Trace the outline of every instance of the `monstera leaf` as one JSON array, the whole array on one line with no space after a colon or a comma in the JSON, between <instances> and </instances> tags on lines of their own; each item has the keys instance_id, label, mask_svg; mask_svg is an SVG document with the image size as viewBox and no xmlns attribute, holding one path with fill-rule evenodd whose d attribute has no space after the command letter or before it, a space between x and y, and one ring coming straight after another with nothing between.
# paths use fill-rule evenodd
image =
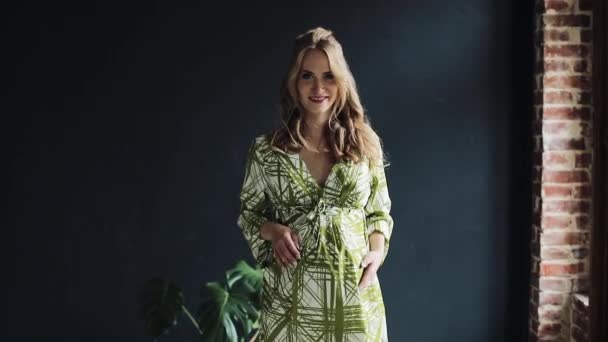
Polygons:
<instances>
[{"instance_id":1,"label":"monstera leaf","mask_svg":"<svg viewBox=\"0 0 608 342\"><path fill-rule=\"evenodd\" d=\"M259 268L255 268L255 269L250 266L246 262L241 260L236 265L234 268L226 272L227 279L229 287L233 287L236 283L241 283L249 289L251 293L256 293L260 291L262 284L262 273Z\"/></svg>"},{"instance_id":2,"label":"monstera leaf","mask_svg":"<svg viewBox=\"0 0 608 342\"><path fill-rule=\"evenodd\" d=\"M164 333L168 332L170 327L176 325L179 317L183 310L183 295L181 290L176 286L161 278L153 278L146 283L139 294L139 316L145 320L145 327L146 331L150 336L157 337Z\"/></svg>"},{"instance_id":3,"label":"monstera leaf","mask_svg":"<svg viewBox=\"0 0 608 342\"><path fill-rule=\"evenodd\" d=\"M162 334L167 333L171 327L177 324L181 314L185 315L194 325L201 337L202 341L223 342L243 342L255 330L259 328L259 309L261 301L262 272L259 267L253 268L243 261L239 261L234 268L227 271L223 281L208 283L201 288L201 304L195 318L184 305L183 293L178 287L162 278L154 278L148 281L139 293L139 309L140 315L145 321L146 332L153 337L158 337ZM250 341L256 339L257 333Z\"/></svg>"},{"instance_id":4,"label":"monstera leaf","mask_svg":"<svg viewBox=\"0 0 608 342\"><path fill-rule=\"evenodd\" d=\"M259 267L253 268L243 261L239 261L233 269L227 271L226 275L227 283L231 293L232 293L238 298L248 298L249 300L248 305L244 306L244 308L247 312L249 319L243 322L242 329L239 334L249 334L252 329L257 329L258 325L259 311L261 304L262 271Z\"/></svg>"},{"instance_id":5,"label":"monstera leaf","mask_svg":"<svg viewBox=\"0 0 608 342\"><path fill-rule=\"evenodd\" d=\"M206 284L201 290L202 301L198 313L198 323L202 333L203 341L232 342L242 342L257 327L259 314L259 292L261 288L262 278L260 270L251 268L247 263L241 261L232 269L226 272L226 280L222 283L214 282Z\"/></svg>"}]
</instances>

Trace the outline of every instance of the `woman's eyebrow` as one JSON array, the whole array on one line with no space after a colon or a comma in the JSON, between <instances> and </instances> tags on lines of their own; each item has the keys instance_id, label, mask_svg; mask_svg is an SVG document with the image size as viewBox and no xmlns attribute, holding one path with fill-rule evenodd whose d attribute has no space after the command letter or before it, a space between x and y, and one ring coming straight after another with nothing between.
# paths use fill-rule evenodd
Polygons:
<instances>
[{"instance_id":1,"label":"woman's eyebrow","mask_svg":"<svg viewBox=\"0 0 608 342\"><path fill-rule=\"evenodd\" d=\"M306 69L303 69L302 72L306 72L315 74L311 71ZM324 74L331 73L331 71L326 71L324 72L322 73Z\"/></svg>"}]
</instances>

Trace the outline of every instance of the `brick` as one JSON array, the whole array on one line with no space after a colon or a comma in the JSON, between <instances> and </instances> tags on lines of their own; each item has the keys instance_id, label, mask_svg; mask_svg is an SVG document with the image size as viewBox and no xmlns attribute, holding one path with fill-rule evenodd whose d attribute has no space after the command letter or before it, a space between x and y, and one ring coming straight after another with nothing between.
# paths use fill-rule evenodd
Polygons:
<instances>
[{"instance_id":1,"label":"brick","mask_svg":"<svg viewBox=\"0 0 608 342\"><path fill-rule=\"evenodd\" d=\"M585 60L580 60L576 61L573 61L572 64L572 71L574 72L583 73L590 72L589 67L589 63ZM591 104L589 100L588 102L586 102L584 103Z\"/></svg>"},{"instance_id":2,"label":"brick","mask_svg":"<svg viewBox=\"0 0 608 342\"><path fill-rule=\"evenodd\" d=\"M535 257L540 258L540 243L537 241L533 241L535 242L530 242L530 255L534 256ZM532 263L532 268L531 270L533 274L538 274L538 267L534 267L539 265Z\"/></svg>"},{"instance_id":3,"label":"brick","mask_svg":"<svg viewBox=\"0 0 608 342\"><path fill-rule=\"evenodd\" d=\"M531 286L530 289L530 301L534 304L538 305L539 301L539 289L533 286Z\"/></svg>"},{"instance_id":4,"label":"brick","mask_svg":"<svg viewBox=\"0 0 608 342\"><path fill-rule=\"evenodd\" d=\"M572 214L577 213L590 214L590 205L589 201L581 200L555 200L545 200L542 205L543 212L558 213L568 213Z\"/></svg>"},{"instance_id":5,"label":"brick","mask_svg":"<svg viewBox=\"0 0 608 342\"><path fill-rule=\"evenodd\" d=\"M582 92L578 93L578 98L577 103L580 104L587 105L591 105L592 103L592 94L589 92Z\"/></svg>"},{"instance_id":6,"label":"brick","mask_svg":"<svg viewBox=\"0 0 608 342\"><path fill-rule=\"evenodd\" d=\"M556 247L541 247L541 257L543 261L565 260L571 258L572 254L569 248L560 247Z\"/></svg>"},{"instance_id":7,"label":"brick","mask_svg":"<svg viewBox=\"0 0 608 342\"><path fill-rule=\"evenodd\" d=\"M580 151L586 150L586 144L584 138L572 138L552 137L548 137L543 141L545 141L544 148L546 151L563 150L582 150Z\"/></svg>"},{"instance_id":8,"label":"brick","mask_svg":"<svg viewBox=\"0 0 608 342\"><path fill-rule=\"evenodd\" d=\"M589 234L588 232L574 231L554 231L548 231L541 233L540 239L542 247L543 246L572 245L584 245L588 242Z\"/></svg>"},{"instance_id":9,"label":"brick","mask_svg":"<svg viewBox=\"0 0 608 342\"><path fill-rule=\"evenodd\" d=\"M566 246L550 246L548 247L543 247L541 250L541 257L543 261L569 260L579 260L583 259L588 256L589 252L588 248L584 247Z\"/></svg>"},{"instance_id":10,"label":"brick","mask_svg":"<svg viewBox=\"0 0 608 342\"><path fill-rule=\"evenodd\" d=\"M552 104L572 104L574 101L574 97L572 93L567 91L548 91L543 93L543 103Z\"/></svg>"},{"instance_id":11,"label":"brick","mask_svg":"<svg viewBox=\"0 0 608 342\"><path fill-rule=\"evenodd\" d=\"M591 13L577 13L579 9L591 8L589 0L536 0L536 10L545 15L537 15L535 24L537 29L534 35L536 62L534 66L536 86L534 96L535 121L532 126L534 141L533 166L533 226L531 230L532 273L530 281L529 334L528 342L542 342L566 340L566 335L572 335L573 342L577 331L576 317L572 316L573 328L564 320L571 310L568 304L573 290L588 288L588 280L584 279L588 267L587 262L589 251L589 221L591 189L590 181L592 117L591 71L590 58L592 36L591 29ZM534 281L541 290L534 286Z\"/></svg>"},{"instance_id":12,"label":"brick","mask_svg":"<svg viewBox=\"0 0 608 342\"><path fill-rule=\"evenodd\" d=\"M542 108L542 119L572 119L589 120L591 117L591 112L589 107L567 107L546 107Z\"/></svg>"},{"instance_id":13,"label":"brick","mask_svg":"<svg viewBox=\"0 0 608 342\"><path fill-rule=\"evenodd\" d=\"M554 88L559 89L570 88L590 90L591 86L591 80L589 76L585 75L544 75L543 78L543 84L545 89Z\"/></svg>"},{"instance_id":14,"label":"brick","mask_svg":"<svg viewBox=\"0 0 608 342\"><path fill-rule=\"evenodd\" d=\"M575 167L578 168L587 168L591 167L592 155L591 153L581 153L576 155L575 160Z\"/></svg>"},{"instance_id":15,"label":"brick","mask_svg":"<svg viewBox=\"0 0 608 342\"><path fill-rule=\"evenodd\" d=\"M543 261L540 265L540 276L566 276L575 275L584 271L585 269L584 264L580 262L575 262L561 263L555 262Z\"/></svg>"},{"instance_id":16,"label":"brick","mask_svg":"<svg viewBox=\"0 0 608 342\"><path fill-rule=\"evenodd\" d=\"M554 322L550 323L544 323L540 322L538 330L538 334L540 338L545 337L551 335L556 335L560 333L561 327L561 323Z\"/></svg>"},{"instance_id":17,"label":"brick","mask_svg":"<svg viewBox=\"0 0 608 342\"><path fill-rule=\"evenodd\" d=\"M538 316L541 321L543 320L556 321L560 319L561 313L561 307L552 305L546 305L539 307L539 309Z\"/></svg>"},{"instance_id":18,"label":"brick","mask_svg":"<svg viewBox=\"0 0 608 342\"><path fill-rule=\"evenodd\" d=\"M577 138L583 136L584 125L587 122L583 122L576 120L556 121L550 120L545 120L543 123L543 128L542 130L544 135L548 135L552 137L557 136L572 138Z\"/></svg>"},{"instance_id":19,"label":"brick","mask_svg":"<svg viewBox=\"0 0 608 342\"><path fill-rule=\"evenodd\" d=\"M580 185L574 187L573 196L574 198L585 199L591 199L592 194L592 190L591 186L587 185Z\"/></svg>"},{"instance_id":20,"label":"brick","mask_svg":"<svg viewBox=\"0 0 608 342\"><path fill-rule=\"evenodd\" d=\"M590 219L588 215L580 215L575 217L576 228L580 230L589 230L590 228Z\"/></svg>"},{"instance_id":21,"label":"brick","mask_svg":"<svg viewBox=\"0 0 608 342\"><path fill-rule=\"evenodd\" d=\"M542 179L543 183L575 183L588 182L589 180L588 172L583 170L568 171L550 170L544 170L542 174Z\"/></svg>"},{"instance_id":22,"label":"brick","mask_svg":"<svg viewBox=\"0 0 608 342\"><path fill-rule=\"evenodd\" d=\"M572 152L562 151L547 151L542 154L542 163L545 167L550 169L563 168L567 168L569 169L574 168L575 162L575 156Z\"/></svg>"},{"instance_id":23,"label":"brick","mask_svg":"<svg viewBox=\"0 0 608 342\"><path fill-rule=\"evenodd\" d=\"M550 229L562 229L571 228L573 224L573 217L569 215L561 215L559 216L555 215L543 214L542 217L541 226L543 230Z\"/></svg>"},{"instance_id":24,"label":"brick","mask_svg":"<svg viewBox=\"0 0 608 342\"><path fill-rule=\"evenodd\" d=\"M529 319L531 319L537 322L538 322L538 318L539 316L537 304L530 302L529 305L529 316L528 314Z\"/></svg>"},{"instance_id":25,"label":"brick","mask_svg":"<svg viewBox=\"0 0 608 342\"><path fill-rule=\"evenodd\" d=\"M563 305L565 302L566 294L564 293L550 292L541 291L540 293L539 291L539 305Z\"/></svg>"},{"instance_id":26,"label":"brick","mask_svg":"<svg viewBox=\"0 0 608 342\"><path fill-rule=\"evenodd\" d=\"M574 60L562 60L548 59L542 58L538 63L535 69L539 72L544 72L545 74L549 74L559 72L574 72L575 68L580 61Z\"/></svg>"},{"instance_id":27,"label":"brick","mask_svg":"<svg viewBox=\"0 0 608 342\"><path fill-rule=\"evenodd\" d=\"M539 323L537 317L537 316L534 318L535 317L531 317L529 320L529 326L531 331L536 332L538 331ZM533 312L537 315L537 309L538 308L534 308Z\"/></svg>"},{"instance_id":28,"label":"brick","mask_svg":"<svg viewBox=\"0 0 608 342\"><path fill-rule=\"evenodd\" d=\"M540 260L535 260L530 262L530 273L535 276L539 274L540 266Z\"/></svg>"},{"instance_id":29,"label":"brick","mask_svg":"<svg viewBox=\"0 0 608 342\"><path fill-rule=\"evenodd\" d=\"M588 138L589 140L590 141L592 137L592 131L591 124L588 122L581 122L580 125L581 131L581 135L584 137Z\"/></svg>"},{"instance_id":30,"label":"brick","mask_svg":"<svg viewBox=\"0 0 608 342\"><path fill-rule=\"evenodd\" d=\"M542 20L544 26L553 27L590 27L590 15L557 14L555 15L543 15Z\"/></svg>"},{"instance_id":31,"label":"brick","mask_svg":"<svg viewBox=\"0 0 608 342\"><path fill-rule=\"evenodd\" d=\"M585 258L589 255L589 249L585 247L575 247L575 248L570 249L572 257L573 258L581 260Z\"/></svg>"},{"instance_id":32,"label":"brick","mask_svg":"<svg viewBox=\"0 0 608 342\"><path fill-rule=\"evenodd\" d=\"M573 8L574 3L562 0L545 0L544 3L544 8L546 12L550 11L557 12L568 12L572 10ZM542 6L542 2L538 2L541 4Z\"/></svg>"},{"instance_id":33,"label":"brick","mask_svg":"<svg viewBox=\"0 0 608 342\"><path fill-rule=\"evenodd\" d=\"M539 285L541 289L545 290L563 292L570 292L572 287L572 281L568 279L561 277L552 277L542 276L539 280Z\"/></svg>"},{"instance_id":34,"label":"brick","mask_svg":"<svg viewBox=\"0 0 608 342\"><path fill-rule=\"evenodd\" d=\"M568 186L547 185L543 185L542 188L543 197L550 198L567 198L572 196L572 187Z\"/></svg>"},{"instance_id":35,"label":"brick","mask_svg":"<svg viewBox=\"0 0 608 342\"><path fill-rule=\"evenodd\" d=\"M571 36L569 31L565 30L551 29L546 30L538 31L538 37L535 37L538 39L538 43L551 42L568 42L572 41Z\"/></svg>"},{"instance_id":36,"label":"brick","mask_svg":"<svg viewBox=\"0 0 608 342\"><path fill-rule=\"evenodd\" d=\"M576 57L585 58L589 56L589 49L587 46L579 44L563 44L561 45L546 45L544 49L544 57L547 58L558 57L569 58Z\"/></svg>"}]
</instances>

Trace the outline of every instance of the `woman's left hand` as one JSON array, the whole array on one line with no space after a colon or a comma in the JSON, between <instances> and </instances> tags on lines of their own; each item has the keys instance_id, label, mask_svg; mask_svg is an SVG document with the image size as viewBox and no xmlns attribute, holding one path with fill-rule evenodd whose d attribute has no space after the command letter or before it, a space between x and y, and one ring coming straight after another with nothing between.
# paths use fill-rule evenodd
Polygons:
<instances>
[{"instance_id":1,"label":"woman's left hand","mask_svg":"<svg viewBox=\"0 0 608 342\"><path fill-rule=\"evenodd\" d=\"M375 251L373 250L368 252L366 256L362 259L361 266L365 269L359 284L359 289L362 290L369 286L376 277L376 273L380 266L382 262L383 255L383 251Z\"/></svg>"}]
</instances>

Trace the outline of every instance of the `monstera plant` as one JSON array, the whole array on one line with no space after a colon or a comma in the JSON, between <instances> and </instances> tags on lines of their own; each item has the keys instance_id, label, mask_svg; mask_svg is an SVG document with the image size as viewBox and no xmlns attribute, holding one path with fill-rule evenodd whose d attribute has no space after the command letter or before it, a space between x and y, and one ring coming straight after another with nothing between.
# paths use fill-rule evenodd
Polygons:
<instances>
[{"instance_id":1,"label":"monstera plant","mask_svg":"<svg viewBox=\"0 0 608 342\"><path fill-rule=\"evenodd\" d=\"M181 317L185 315L194 326L204 342L236 342L255 341L257 334L259 321L260 295L262 283L262 274L260 268L253 268L244 261L239 261L234 267L226 272L225 279L219 282L210 282L201 287L201 303L194 318L184 304L184 297L180 288L174 284L162 278L154 278L147 281L139 293L138 300L140 317L145 321L145 329L147 334L156 338L163 334L167 334L170 328L178 324Z\"/></svg>"}]
</instances>

